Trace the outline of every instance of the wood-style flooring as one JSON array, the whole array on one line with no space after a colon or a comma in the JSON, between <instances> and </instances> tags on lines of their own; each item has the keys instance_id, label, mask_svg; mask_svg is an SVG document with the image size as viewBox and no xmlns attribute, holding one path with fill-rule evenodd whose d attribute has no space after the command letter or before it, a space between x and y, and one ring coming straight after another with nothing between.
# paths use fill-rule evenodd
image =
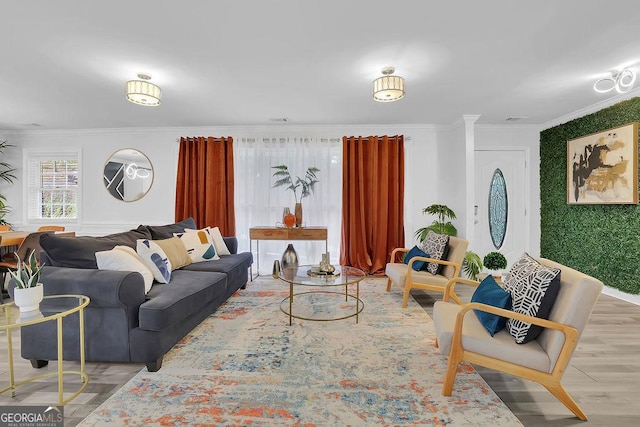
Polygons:
<instances>
[{"instance_id":1,"label":"wood-style flooring","mask_svg":"<svg viewBox=\"0 0 640 427\"><path fill-rule=\"evenodd\" d=\"M640 424L640 307L602 294L581 339L563 380L565 387L588 415L590 421L584 422L580 421L539 384L492 371L481 367L475 367L489 385L521 421L526 426L636 426ZM87 363L87 370L90 380L85 392L65 406L65 426L75 426L145 366L140 364ZM8 391L0 395L0 406L53 404L57 399L57 381L51 378L20 386L16 392L16 397L11 398ZM19 358L19 333L14 333L15 372L18 379L34 375L34 371L29 362ZM0 333L0 387L5 387L8 383L5 333ZM430 316L435 299L441 298L441 294L415 290L412 294ZM79 385L77 376L68 376L64 386L70 391ZM457 291L463 298L469 300L472 289L462 286ZM65 362L65 369L78 369L77 362ZM44 370L55 371L58 365L52 361ZM400 288L392 288L392 292L401 292Z\"/></svg>"}]
</instances>

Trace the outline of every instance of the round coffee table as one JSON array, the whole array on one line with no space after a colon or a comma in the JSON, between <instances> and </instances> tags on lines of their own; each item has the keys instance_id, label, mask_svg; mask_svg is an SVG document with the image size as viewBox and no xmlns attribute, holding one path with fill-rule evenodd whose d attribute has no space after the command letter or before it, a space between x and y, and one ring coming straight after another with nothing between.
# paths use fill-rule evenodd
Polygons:
<instances>
[{"instance_id":1,"label":"round coffee table","mask_svg":"<svg viewBox=\"0 0 640 427\"><path fill-rule=\"evenodd\" d=\"M359 284L367 275L364 271L353 267L345 266L337 267L333 275L324 275L315 273L311 265L301 265L303 266L283 268L279 273L279 278L289 284L289 296L283 299L279 309L289 316L289 324L292 325L292 318L313 321L332 321L355 317L358 324L360 314L364 308L364 303L359 297ZM332 315L321 314L314 316L310 315L294 314L294 300L307 299L308 303L306 307L313 304L316 297L327 297L332 305L336 306L336 312ZM300 292L294 292L295 287L306 287L311 290ZM349 291L349 285L355 288L355 293ZM332 290L338 288L344 288L344 290Z\"/></svg>"}]
</instances>

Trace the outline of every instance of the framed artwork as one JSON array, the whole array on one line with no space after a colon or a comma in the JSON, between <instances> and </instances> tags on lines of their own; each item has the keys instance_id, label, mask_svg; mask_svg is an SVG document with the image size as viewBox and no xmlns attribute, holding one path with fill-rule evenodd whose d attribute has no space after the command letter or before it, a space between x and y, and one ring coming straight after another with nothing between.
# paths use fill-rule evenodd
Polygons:
<instances>
[{"instance_id":1,"label":"framed artwork","mask_svg":"<svg viewBox=\"0 0 640 427\"><path fill-rule=\"evenodd\" d=\"M626 125L567 141L567 203L571 205L586 204L638 204L638 123L634 122Z\"/></svg>"}]
</instances>

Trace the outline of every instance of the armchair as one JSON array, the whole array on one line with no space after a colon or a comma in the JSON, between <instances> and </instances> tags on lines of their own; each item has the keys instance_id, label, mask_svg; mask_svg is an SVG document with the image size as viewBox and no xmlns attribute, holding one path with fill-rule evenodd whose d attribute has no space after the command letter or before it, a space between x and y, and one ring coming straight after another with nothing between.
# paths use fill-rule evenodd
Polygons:
<instances>
[{"instance_id":1,"label":"armchair","mask_svg":"<svg viewBox=\"0 0 640 427\"><path fill-rule=\"evenodd\" d=\"M442 391L443 396L451 396L459 363L465 361L540 383L581 420L588 420L586 415L561 384L561 380L603 286L602 282L592 277L547 259L539 258L540 264L561 269L560 289L548 320L542 319L479 303L455 304L448 301L455 292L454 288L457 283L477 286L479 282L458 278L450 280L446 288L443 301L436 302L434 306L433 319L436 332L436 344L441 354L448 354L448 365ZM517 344L507 330L503 329L492 337L482 325L475 314L473 309L483 311L541 326L545 328L536 339L525 344Z\"/></svg>"},{"instance_id":2,"label":"armchair","mask_svg":"<svg viewBox=\"0 0 640 427\"><path fill-rule=\"evenodd\" d=\"M404 288L402 307L406 308L410 291L412 288L444 292L449 280L459 276L460 271L468 245L468 241L464 239L453 236L449 237L448 250L445 259L440 260L423 257L413 257L408 265L397 261L398 254L409 252L410 248L397 248L392 251L390 262L387 263L385 273L388 277L386 290L390 292L392 282ZM414 271L412 267L415 261L424 261L438 264L443 266L439 274L434 275L426 271ZM454 301L461 303L457 296L453 296Z\"/></svg>"}]
</instances>

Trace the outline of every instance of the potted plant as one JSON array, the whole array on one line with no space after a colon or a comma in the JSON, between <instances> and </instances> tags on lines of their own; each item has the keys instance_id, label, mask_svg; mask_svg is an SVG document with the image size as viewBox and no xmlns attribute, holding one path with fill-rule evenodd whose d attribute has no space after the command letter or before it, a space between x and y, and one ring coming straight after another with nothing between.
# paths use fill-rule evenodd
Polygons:
<instances>
[{"instance_id":1,"label":"potted plant","mask_svg":"<svg viewBox=\"0 0 640 427\"><path fill-rule=\"evenodd\" d=\"M10 273L16 284L14 291L14 302L19 308L21 312L30 312L39 309L39 305L43 298L43 285L39 282L41 273L43 266L39 265L36 258L35 250L33 249L25 261L21 260L16 253L17 262L17 266L16 270L11 270Z\"/></svg>"},{"instance_id":2,"label":"potted plant","mask_svg":"<svg viewBox=\"0 0 640 427\"><path fill-rule=\"evenodd\" d=\"M434 220L431 225L418 229L415 233L416 238L420 241L424 240L430 230L440 234L444 234L452 236L457 236L457 230L453 225L450 220L456 219L455 212L445 205L433 204L421 210L423 214L437 215L437 220Z\"/></svg>"},{"instance_id":3,"label":"potted plant","mask_svg":"<svg viewBox=\"0 0 640 427\"><path fill-rule=\"evenodd\" d=\"M4 161L0 161L0 179L10 184L12 184L16 178L14 174L15 170L10 164ZM0 225L10 225L4 218L6 214L10 212L10 208L5 204L7 198L2 194L0 194ZM12 147L12 145L8 144L6 140L0 140L0 155L2 155L6 147Z\"/></svg>"},{"instance_id":4,"label":"potted plant","mask_svg":"<svg viewBox=\"0 0 640 427\"><path fill-rule=\"evenodd\" d=\"M483 260L484 266L488 269L493 271L504 270L507 266L507 261L503 254L493 251L495 252L490 252L486 254ZM497 281L500 279L500 275L493 274Z\"/></svg>"},{"instance_id":5,"label":"potted plant","mask_svg":"<svg viewBox=\"0 0 640 427\"><path fill-rule=\"evenodd\" d=\"M273 188L284 186L293 192L295 200L295 209L294 211L296 220L295 227L301 227L302 223L302 207L301 203L302 199L313 193L315 184L319 182L317 174L320 170L315 167L309 167L306 171L304 177L296 176L294 180L287 166L285 165L280 165L272 167L272 168L277 170L272 174L277 179L273 186ZM300 195L298 198L298 189L300 189Z\"/></svg>"}]
</instances>

